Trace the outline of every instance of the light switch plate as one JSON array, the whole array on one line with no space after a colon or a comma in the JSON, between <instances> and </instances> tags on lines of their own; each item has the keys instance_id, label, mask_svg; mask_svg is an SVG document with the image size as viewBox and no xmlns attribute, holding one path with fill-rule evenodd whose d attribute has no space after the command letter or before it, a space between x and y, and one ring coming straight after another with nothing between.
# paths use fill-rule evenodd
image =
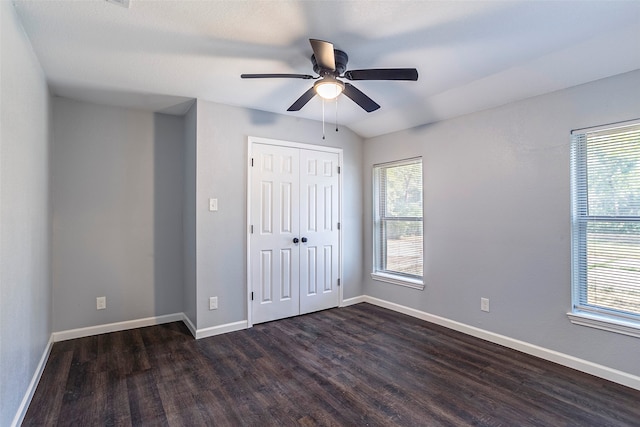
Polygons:
<instances>
[{"instance_id":1,"label":"light switch plate","mask_svg":"<svg viewBox=\"0 0 640 427\"><path fill-rule=\"evenodd\" d=\"M212 211L217 211L218 209L218 200L215 198L210 198L209 201L209 210Z\"/></svg>"}]
</instances>

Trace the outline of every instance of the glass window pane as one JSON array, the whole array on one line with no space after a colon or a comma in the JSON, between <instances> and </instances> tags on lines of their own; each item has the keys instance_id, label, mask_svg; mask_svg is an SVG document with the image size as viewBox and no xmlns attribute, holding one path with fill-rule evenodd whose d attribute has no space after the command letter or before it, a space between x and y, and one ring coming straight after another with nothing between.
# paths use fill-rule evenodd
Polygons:
<instances>
[{"instance_id":1,"label":"glass window pane","mask_svg":"<svg viewBox=\"0 0 640 427\"><path fill-rule=\"evenodd\" d=\"M582 304L593 305L640 315L640 224L629 222L611 222L599 221L587 224L586 243L587 269L586 286L582 295Z\"/></svg>"},{"instance_id":2,"label":"glass window pane","mask_svg":"<svg viewBox=\"0 0 640 427\"><path fill-rule=\"evenodd\" d=\"M631 130L627 129L605 134L600 132L587 136L587 150L588 202L589 216L640 216L640 130Z\"/></svg>"},{"instance_id":3,"label":"glass window pane","mask_svg":"<svg viewBox=\"0 0 640 427\"><path fill-rule=\"evenodd\" d=\"M384 264L384 270L412 276L422 276L423 272L423 232L422 221L385 221L384 226L386 238L385 244L386 244Z\"/></svg>"},{"instance_id":4,"label":"glass window pane","mask_svg":"<svg viewBox=\"0 0 640 427\"><path fill-rule=\"evenodd\" d=\"M405 165L386 168L384 187L384 217L422 217L422 179L421 164L416 163Z\"/></svg>"}]
</instances>

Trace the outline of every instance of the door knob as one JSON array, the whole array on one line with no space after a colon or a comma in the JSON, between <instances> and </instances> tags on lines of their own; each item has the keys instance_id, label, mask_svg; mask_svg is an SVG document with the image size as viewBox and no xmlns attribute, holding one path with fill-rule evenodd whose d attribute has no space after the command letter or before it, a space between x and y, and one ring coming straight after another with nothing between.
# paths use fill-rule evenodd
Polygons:
<instances>
[{"instance_id":1,"label":"door knob","mask_svg":"<svg viewBox=\"0 0 640 427\"><path fill-rule=\"evenodd\" d=\"M307 242L307 238L306 237L302 237L301 240L304 244L305 243Z\"/></svg>"},{"instance_id":2,"label":"door knob","mask_svg":"<svg viewBox=\"0 0 640 427\"><path fill-rule=\"evenodd\" d=\"M299 239L296 237L293 238L293 243L296 244L299 242Z\"/></svg>"}]
</instances>

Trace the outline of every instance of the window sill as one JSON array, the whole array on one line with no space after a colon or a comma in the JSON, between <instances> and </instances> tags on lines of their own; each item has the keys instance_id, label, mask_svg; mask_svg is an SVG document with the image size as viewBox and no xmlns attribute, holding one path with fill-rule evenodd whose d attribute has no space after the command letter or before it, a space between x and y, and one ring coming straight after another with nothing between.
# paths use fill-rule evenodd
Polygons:
<instances>
[{"instance_id":1,"label":"window sill","mask_svg":"<svg viewBox=\"0 0 640 427\"><path fill-rule=\"evenodd\" d=\"M406 278L405 277L397 276L381 273L370 273L373 280L381 281L407 287L414 289L420 290L424 290L425 286L422 280Z\"/></svg>"},{"instance_id":2,"label":"window sill","mask_svg":"<svg viewBox=\"0 0 640 427\"><path fill-rule=\"evenodd\" d=\"M630 336L640 338L640 327L637 323L614 319L604 316L588 313L580 312L566 313L571 323L575 324L613 332Z\"/></svg>"}]
</instances>

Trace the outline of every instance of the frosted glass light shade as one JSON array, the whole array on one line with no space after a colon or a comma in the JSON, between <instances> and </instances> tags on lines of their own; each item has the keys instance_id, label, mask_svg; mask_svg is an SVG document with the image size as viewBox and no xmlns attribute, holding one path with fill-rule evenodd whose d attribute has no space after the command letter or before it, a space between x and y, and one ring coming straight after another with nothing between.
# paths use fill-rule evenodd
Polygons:
<instances>
[{"instance_id":1,"label":"frosted glass light shade","mask_svg":"<svg viewBox=\"0 0 640 427\"><path fill-rule=\"evenodd\" d=\"M331 100L337 98L342 92L344 88L344 84L340 81L330 78L324 78L314 84L314 88L317 94L324 99Z\"/></svg>"}]
</instances>

